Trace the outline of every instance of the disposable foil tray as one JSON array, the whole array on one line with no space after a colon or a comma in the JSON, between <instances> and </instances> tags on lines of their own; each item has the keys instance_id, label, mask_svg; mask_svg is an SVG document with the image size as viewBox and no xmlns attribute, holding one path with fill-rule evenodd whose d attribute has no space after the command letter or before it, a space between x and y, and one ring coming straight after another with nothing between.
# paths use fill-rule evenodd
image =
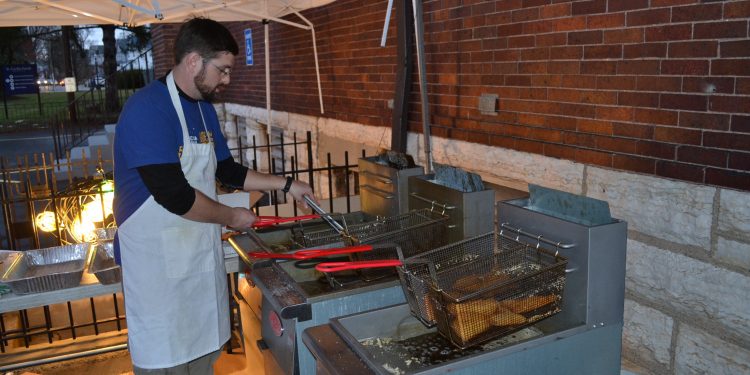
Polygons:
<instances>
[{"instance_id":1,"label":"disposable foil tray","mask_svg":"<svg viewBox=\"0 0 750 375\"><path fill-rule=\"evenodd\" d=\"M114 284L122 281L121 267L116 264L114 256L114 249L112 240L94 242L92 251L94 252L92 258L91 264L89 266L88 272L93 273L101 284Z\"/></svg>"},{"instance_id":2,"label":"disposable foil tray","mask_svg":"<svg viewBox=\"0 0 750 375\"><path fill-rule=\"evenodd\" d=\"M15 294L27 294L45 292L78 286L80 282L91 245L90 243L77 244L40 249L23 251L22 256L17 259L8 267L4 271L0 278L0 282L7 284Z\"/></svg>"}]
</instances>

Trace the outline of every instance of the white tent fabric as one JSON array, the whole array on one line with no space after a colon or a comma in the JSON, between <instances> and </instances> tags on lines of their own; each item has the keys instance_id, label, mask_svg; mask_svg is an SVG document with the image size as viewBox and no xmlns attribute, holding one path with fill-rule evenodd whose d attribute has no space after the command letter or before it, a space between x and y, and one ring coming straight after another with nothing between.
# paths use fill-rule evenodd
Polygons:
<instances>
[{"instance_id":1,"label":"white tent fabric","mask_svg":"<svg viewBox=\"0 0 750 375\"><path fill-rule=\"evenodd\" d=\"M328 4L335 0L239 0L233 1L211 0L0 0L0 27L21 26L43 26L105 24L129 26L139 26L156 23L178 23L195 16L203 16L220 22L269 20L311 31L314 52L320 107L320 112L324 113L314 26L298 12L303 10ZM265 54L267 126L270 135L271 129L270 74L268 27L266 22L265 29ZM294 13L303 23L298 23L280 18Z\"/></svg>"},{"instance_id":2,"label":"white tent fabric","mask_svg":"<svg viewBox=\"0 0 750 375\"><path fill-rule=\"evenodd\" d=\"M330 3L334 0L240 0L232 1L210 0L0 0L0 27L17 26L42 26L100 24L110 24L130 26L139 26L147 24L164 22L171 23L178 23L193 15L203 16L219 21L243 21L268 19L288 23L279 17Z\"/></svg>"}]
</instances>

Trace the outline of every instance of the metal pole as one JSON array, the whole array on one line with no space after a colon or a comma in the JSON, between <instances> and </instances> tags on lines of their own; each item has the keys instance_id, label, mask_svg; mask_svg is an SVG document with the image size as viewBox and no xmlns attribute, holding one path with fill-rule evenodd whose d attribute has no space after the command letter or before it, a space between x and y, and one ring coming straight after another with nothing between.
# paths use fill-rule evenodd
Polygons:
<instances>
[{"instance_id":1,"label":"metal pole","mask_svg":"<svg viewBox=\"0 0 750 375\"><path fill-rule=\"evenodd\" d=\"M414 21L416 38L418 71L420 83L420 92L422 108L422 114L423 130L426 165L426 174L430 174L433 168L432 162L429 115L429 106L427 94L426 69L424 58L424 30L422 16L423 13L421 0L413 0L413 5Z\"/></svg>"}]
</instances>

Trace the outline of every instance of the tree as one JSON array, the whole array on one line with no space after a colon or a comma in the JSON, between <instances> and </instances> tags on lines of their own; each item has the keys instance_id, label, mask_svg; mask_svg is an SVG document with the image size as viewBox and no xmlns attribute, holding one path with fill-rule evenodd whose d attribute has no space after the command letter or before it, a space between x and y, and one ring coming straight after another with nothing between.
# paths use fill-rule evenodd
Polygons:
<instances>
[{"instance_id":1,"label":"tree","mask_svg":"<svg viewBox=\"0 0 750 375\"><path fill-rule=\"evenodd\" d=\"M25 27L9 27L7 28L0 28L0 65L13 64L29 63L36 60L35 52L33 48L33 40L28 34Z\"/></svg>"},{"instance_id":2,"label":"tree","mask_svg":"<svg viewBox=\"0 0 750 375\"><path fill-rule=\"evenodd\" d=\"M115 25L101 25L102 31L103 55L103 62L102 67L104 72L105 82L105 107L106 111L111 113L119 110L118 90L116 73L117 69L116 52Z\"/></svg>"}]
</instances>

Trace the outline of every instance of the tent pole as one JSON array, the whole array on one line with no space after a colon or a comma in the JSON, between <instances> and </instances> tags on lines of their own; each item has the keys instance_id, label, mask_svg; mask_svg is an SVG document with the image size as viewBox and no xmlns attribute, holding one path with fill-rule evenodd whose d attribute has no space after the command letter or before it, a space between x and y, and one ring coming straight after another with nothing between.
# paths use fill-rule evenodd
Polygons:
<instances>
[{"instance_id":1,"label":"tent pole","mask_svg":"<svg viewBox=\"0 0 750 375\"><path fill-rule=\"evenodd\" d=\"M269 30L269 20L263 20L264 25L264 29L265 69L266 93L267 126L267 131L269 139L270 143L272 139L271 107L270 77L270 63Z\"/></svg>"},{"instance_id":2,"label":"tent pole","mask_svg":"<svg viewBox=\"0 0 750 375\"><path fill-rule=\"evenodd\" d=\"M304 17L298 12L293 12L306 23L310 27L312 38L314 54L317 82L319 96L320 112L322 114L324 114L324 107L323 103L321 82L320 78L319 65L317 50L316 38L314 26L311 22Z\"/></svg>"},{"instance_id":3,"label":"tent pole","mask_svg":"<svg viewBox=\"0 0 750 375\"><path fill-rule=\"evenodd\" d=\"M421 0L412 0L413 4L414 24L415 29L417 53L417 62L420 85L420 91L422 111L422 116L426 169L426 174L430 174L433 168L431 148L431 143L429 117L429 106L427 94L426 69L424 58L424 29L422 15L423 13Z\"/></svg>"}]
</instances>

